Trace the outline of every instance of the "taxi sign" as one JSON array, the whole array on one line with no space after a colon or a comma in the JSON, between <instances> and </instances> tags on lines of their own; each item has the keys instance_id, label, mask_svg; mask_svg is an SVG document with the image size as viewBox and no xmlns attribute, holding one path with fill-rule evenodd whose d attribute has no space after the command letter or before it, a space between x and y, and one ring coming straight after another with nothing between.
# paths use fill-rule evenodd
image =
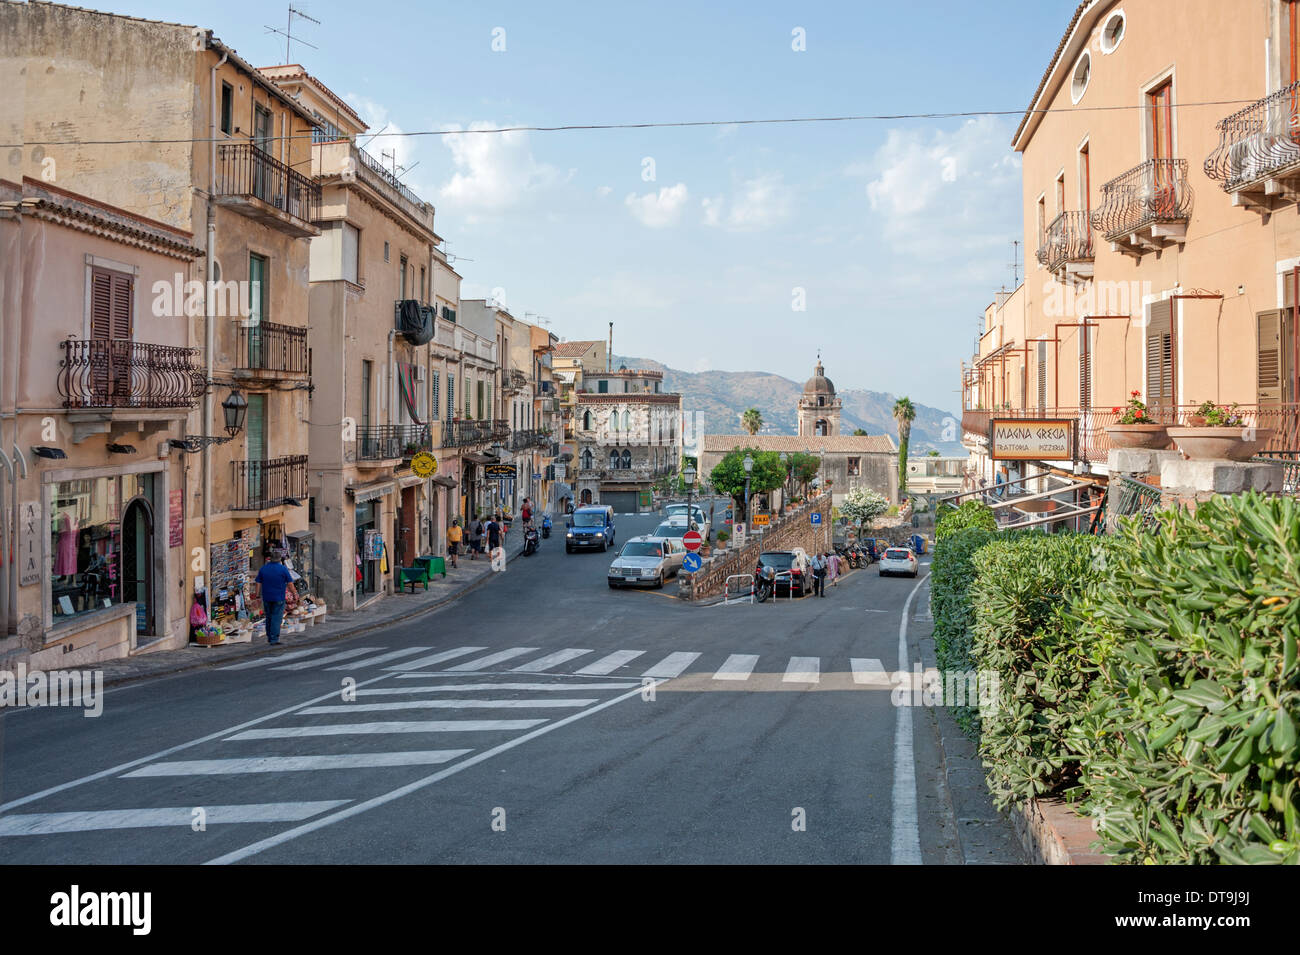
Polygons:
<instances>
[{"instance_id":1,"label":"taxi sign","mask_svg":"<svg viewBox=\"0 0 1300 955\"><path fill-rule=\"evenodd\" d=\"M751 525L758 527L770 525L770 514L753 514L751 521Z\"/></svg>"},{"instance_id":2,"label":"taxi sign","mask_svg":"<svg viewBox=\"0 0 1300 955\"><path fill-rule=\"evenodd\" d=\"M411 468L414 474L422 478L427 478L436 473L438 464L436 458L430 453L426 451L421 451L414 455L411 461Z\"/></svg>"}]
</instances>

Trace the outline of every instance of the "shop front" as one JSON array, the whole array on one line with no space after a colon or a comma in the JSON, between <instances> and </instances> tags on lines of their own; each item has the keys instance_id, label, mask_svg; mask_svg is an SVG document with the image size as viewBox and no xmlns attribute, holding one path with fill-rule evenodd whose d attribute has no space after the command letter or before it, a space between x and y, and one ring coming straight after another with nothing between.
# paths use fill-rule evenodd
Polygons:
<instances>
[{"instance_id":1,"label":"shop front","mask_svg":"<svg viewBox=\"0 0 1300 955\"><path fill-rule=\"evenodd\" d=\"M390 480L349 489L354 501L354 517L353 524L355 579L354 606L359 607L386 591L385 582L391 571L394 557L389 548L388 539L395 536L397 513L391 502L396 483Z\"/></svg>"}]
</instances>

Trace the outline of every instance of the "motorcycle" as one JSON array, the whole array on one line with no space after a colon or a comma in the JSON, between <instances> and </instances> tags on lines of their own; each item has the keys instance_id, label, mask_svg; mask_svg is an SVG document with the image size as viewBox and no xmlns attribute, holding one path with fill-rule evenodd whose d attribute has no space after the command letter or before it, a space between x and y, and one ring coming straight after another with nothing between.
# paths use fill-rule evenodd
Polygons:
<instances>
[{"instance_id":1,"label":"motorcycle","mask_svg":"<svg viewBox=\"0 0 1300 955\"><path fill-rule=\"evenodd\" d=\"M549 538L552 526L552 522L549 514L544 514L542 522L542 529L541 533L543 538Z\"/></svg>"},{"instance_id":2,"label":"motorcycle","mask_svg":"<svg viewBox=\"0 0 1300 955\"><path fill-rule=\"evenodd\" d=\"M755 578L754 591L757 602L761 603L775 594L776 578L776 571L774 567L760 565L755 572Z\"/></svg>"},{"instance_id":3,"label":"motorcycle","mask_svg":"<svg viewBox=\"0 0 1300 955\"><path fill-rule=\"evenodd\" d=\"M531 525L525 529L523 555L526 556L536 552L540 543L539 532Z\"/></svg>"}]
</instances>

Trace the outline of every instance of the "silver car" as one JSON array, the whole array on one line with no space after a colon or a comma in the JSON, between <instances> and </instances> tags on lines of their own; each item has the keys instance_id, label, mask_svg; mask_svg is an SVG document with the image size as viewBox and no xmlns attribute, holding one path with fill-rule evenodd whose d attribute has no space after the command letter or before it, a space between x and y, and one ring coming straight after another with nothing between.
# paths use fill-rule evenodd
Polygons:
<instances>
[{"instance_id":1,"label":"silver car","mask_svg":"<svg viewBox=\"0 0 1300 955\"><path fill-rule=\"evenodd\" d=\"M690 505L690 512L691 523L694 529L698 530L704 538L708 538L711 527L710 522L705 511L698 505ZM688 515L688 505L683 503L668 504L664 509L664 523L684 523Z\"/></svg>"},{"instance_id":2,"label":"silver car","mask_svg":"<svg viewBox=\"0 0 1300 955\"><path fill-rule=\"evenodd\" d=\"M611 564L608 573L608 585L612 588L628 585L648 584L657 588L662 587L666 579L681 571L685 550L679 539L656 538L641 536L625 542L622 552Z\"/></svg>"}]
</instances>

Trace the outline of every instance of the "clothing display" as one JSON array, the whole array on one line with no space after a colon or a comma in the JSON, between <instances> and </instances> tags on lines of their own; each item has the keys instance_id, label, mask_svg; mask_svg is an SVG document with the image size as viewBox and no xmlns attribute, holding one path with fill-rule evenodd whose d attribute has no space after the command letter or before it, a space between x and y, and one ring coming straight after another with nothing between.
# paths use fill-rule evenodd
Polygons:
<instances>
[{"instance_id":1,"label":"clothing display","mask_svg":"<svg viewBox=\"0 0 1300 955\"><path fill-rule=\"evenodd\" d=\"M55 559L54 574L60 576L70 576L78 573L77 544L78 521L70 512L65 510L56 519L56 523L58 538Z\"/></svg>"}]
</instances>

